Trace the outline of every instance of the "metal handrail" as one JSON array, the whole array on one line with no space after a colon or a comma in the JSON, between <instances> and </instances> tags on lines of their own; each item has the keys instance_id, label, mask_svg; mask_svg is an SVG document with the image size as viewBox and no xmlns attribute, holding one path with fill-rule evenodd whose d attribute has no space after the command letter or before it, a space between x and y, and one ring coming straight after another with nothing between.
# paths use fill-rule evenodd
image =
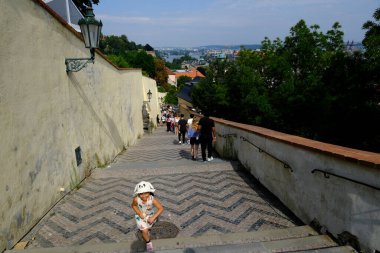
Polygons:
<instances>
[{"instance_id":1,"label":"metal handrail","mask_svg":"<svg viewBox=\"0 0 380 253\"><path fill-rule=\"evenodd\" d=\"M264 150L247 139L245 137L241 136L240 135L240 139L244 140L243 141L247 142L252 145L258 149L261 154L262 152L268 155L274 159L282 163L283 163L284 168L286 168L290 170L292 173L293 171L293 170L290 165L286 162L276 157L270 153Z\"/></svg>"},{"instance_id":2,"label":"metal handrail","mask_svg":"<svg viewBox=\"0 0 380 253\"><path fill-rule=\"evenodd\" d=\"M218 136L225 138L229 137L230 136L237 137L237 134L233 133L234 134L225 134L223 135L218 133Z\"/></svg>"},{"instance_id":3,"label":"metal handrail","mask_svg":"<svg viewBox=\"0 0 380 253\"><path fill-rule=\"evenodd\" d=\"M329 175L333 175L333 176L347 180L355 183L363 185L369 187L373 189L380 190L380 188L379 188L375 186L364 183L347 177L335 174L326 170L318 169L314 169L310 172L313 174L316 172L320 172L323 173L325 178L329 178Z\"/></svg>"}]
</instances>

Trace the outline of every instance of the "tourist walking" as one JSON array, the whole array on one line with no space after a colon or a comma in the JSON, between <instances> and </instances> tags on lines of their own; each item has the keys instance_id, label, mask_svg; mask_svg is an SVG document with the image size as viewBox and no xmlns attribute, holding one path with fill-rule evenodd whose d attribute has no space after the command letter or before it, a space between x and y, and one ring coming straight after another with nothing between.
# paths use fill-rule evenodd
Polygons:
<instances>
[{"instance_id":1,"label":"tourist walking","mask_svg":"<svg viewBox=\"0 0 380 253\"><path fill-rule=\"evenodd\" d=\"M201 134L197 131L198 127L198 119L194 117L193 119L192 117L192 122L190 126L189 124L188 131L188 137L190 140L191 150L192 160L197 160L197 157L199 145L199 134Z\"/></svg>"},{"instance_id":2,"label":"tourist walking","mask_svg":"<svg viewBox=\"0 0 380 253\"><path fill-rule=\"evenodd\" d=\"M211 161L213 160L212 151L212 145L213 141L216 141L216 139L215 124L213 120L209 118L209 113L205 112L203 117L199 120L198 126L198 130L200 133L200 140L202 156L203 161ZM207 150L207 158L206 155L206 148Z\"/></svg>"},{"instance_id":3,"label":"tourist walking","mask_svg":"<svg viewBox=\"0 0 380 253\"><path fill-rule=\"evenodd\" d=\"M170 119L170 131L174 133L174 130L175 126L174 128L175 123L174 114L171 114Z\"/></svg>"},{"instance_id":4,"label":"tourist walking","mask_svg":"<svg viewBox=\"0 0 380 253\"><path fill-rule=\"evenodd\" d=\"M190 117L187 122L188 128L189 130L191 125L192 125L193 117L194 119L194 114L190 114ZM188 144L190 144L190 140L189 133L188 134L188 139L189 137Z\"/></svg>"},{"instance_id":5,"label":"tourist walking","mask_svg":"<svg viewBox=\"0 0 380 253\"><path fill-rule=\"evenodd\" d=\"M164 124L166 123L166 113L164 113L161 118L161 123Z\"/></svg>"},{"instance_id":6,"label":"tourist walking","mask_svg":"<svg viewBox=\"0 0 380 253\"><path fill-rule=\"evenodd\" d=\"M167 132L170 132L171 130L171 123L170 116L171 118L170 114L167 114L166 120Z\"/></svg>"},{"instance_id":7,"label":"tourist walking","mask_svg":"<svg viewBox=\"0 0 380 253\"><path fill-rule=\"evenodd\" d=\"M187 129L187 120L184 119L184 114L181 114L181 117L179 121L178 122L178 138L179 144L185 144L186 139L185 137ZM181 135L182 137L182 142L181 139Z\"/></svg>"},{"instance_id":8,"label":"tourist walking","mask_svg":"<svg viewBox=\"0 0 380 253\"><path fill-rule=\"evenodd\" d=\"M132 203L132 208L135 212L135 220L138 228L141 232L143 238L146 243L146 249L149 253L153 251L153 245L150 239L150 230L158 217L162 213L164 209L160 202L154 196L155 190L151 183L142 181L136 185L134 191L134 197ZM158 210L156 211L154 210L154 206Z\"/></svg>"},{"instance_id":9,"label":"tourist walking","mask_svg":"<svg viewBox=\"0 0 380 253\"><path fill-rule=\"evenodd\" d=\"M180 119L180 116L179 118L178 113L175 113L174 122L175 126L174 124L175 134L175 135L179 135L179 130L178 123Z\"/></svg>"},{"instance_id":10,"label":"tourist walking","mask_svg":"<svg viewBox=\"0 0 380 253\"><path fill-rule=\"evenodd\" d=\"M189 127L190 126L191 126L194 116L194 114L190 114L190 117L187 122Z\"/></svg>"}]
</instances>

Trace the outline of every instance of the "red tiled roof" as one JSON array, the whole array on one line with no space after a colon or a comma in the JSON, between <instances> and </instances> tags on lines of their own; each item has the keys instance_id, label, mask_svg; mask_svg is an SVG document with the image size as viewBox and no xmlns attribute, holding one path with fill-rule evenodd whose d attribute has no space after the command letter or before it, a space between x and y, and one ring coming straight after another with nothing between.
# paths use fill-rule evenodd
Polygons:
<instances>
[{"instance_id":1,"label":"red tiled roof","mask_svg":"<svg viewBox=\"0 0 380 253\"><path fill-rule=\"evenodd\" d=\"M203 78L205 77L202 73L198 71L194 68L191 68L191 69L185 72L175 72L176 79L177 78L179 78L181 76L187 76L191 78L194 78L198 76Z\"/></svg>"},{"instance_id":2,"label":"red tiled roof","mask_svg":"<svg viewBox=\"0 0 380 253\"><path fill-rule=\"evenodd\" d=\"M165 67L166 73L169 75L175 75L175 73L167 67Z\"/></svg>"}]
</instances>

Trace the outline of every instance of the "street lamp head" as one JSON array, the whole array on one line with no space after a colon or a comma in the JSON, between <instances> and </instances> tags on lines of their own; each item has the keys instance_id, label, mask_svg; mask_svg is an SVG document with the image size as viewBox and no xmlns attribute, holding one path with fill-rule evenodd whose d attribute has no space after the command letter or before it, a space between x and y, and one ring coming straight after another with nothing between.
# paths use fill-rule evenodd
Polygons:
<instances>
[{"instance_id":1,"label":"street lamp head","mask_svg":"<svg viewBox=\"0 0 380 253\"><path fill-rule=\"evenodd\" d=\"M150 102L152 95L152 93L150 89L149 88L148 94L147 92L149 102Z\"/></svg>"},{"instance_id":2,"label":"street lamp head","mask_svg":"<svg viewBox=\"0 0 380 253\"><path fill-rule=\"evenodd\" d=\"M102 27L102 22L96 20L92 8L87 8L85 16L79 20L78 24L80 27L83 38L85 45L85 47L90 49L91 57L89 58L69 58L65 59L66 69L66 73L79 71L88 65L86 63L94 63L95 55L95 49L99 47L100 36Z\"/></svg>"},{"instance_id":3,"label":"street lamp head","mask_svg":"<svg viewBox=\"0 0 380 253\"><path fill-rule=\"evenodd\" d=\"M95 16L92 8L87 8L86 11L85 17L80 19L78 22L78 24L80 27L85 44L86 49L87 48L97 48L99 47L99 43L102 26L102 22L95 19Z\"/></svg>"}]
</instances>

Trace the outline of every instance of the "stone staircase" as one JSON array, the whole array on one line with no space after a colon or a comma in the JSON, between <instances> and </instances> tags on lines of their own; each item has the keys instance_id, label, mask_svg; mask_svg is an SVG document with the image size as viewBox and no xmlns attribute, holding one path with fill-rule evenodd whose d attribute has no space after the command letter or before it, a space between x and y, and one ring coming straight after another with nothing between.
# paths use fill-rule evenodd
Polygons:
<instances>
[{"instance_id":1,"label":"stone staircase","mask_svg":"<svg viewBox=\"0 0 380 253\"><path fill-rule=\"evenodd\" d=\"M338 246L330 237L316 233L310 226L299 226L291 228L268 230L256 232L245 232L222 234L218 234L196 237L182 237L167 239L160 239L154 240L155 253L212 253L210 252L220 253L235 252L233 253L276 252L329 252L334 253L357 252L348 246ZM5 251L5 253L87 253L91 252L116 253L126 253L145 252L145 243L140 241L129 241L128 242L97 244L90 244L74 246L47 248L17 249Z\"/></svg>"},{"instance_id":2,"label":"stone staircase","mask_svg":"<svg viewBox=\"0 0 380 253\"><path fill-rule=\"evenodd\" d=\"M27 248L7 250L8 253L60 252L71 253L97 252L112 253L145 252L145 243L136 237L136 227L130 205L135 184L141 180L150 181L156 188L156 195L166 209L159 220L172 224L179 232L176 238L158 239L153 238L155 252L169 253L240 252L355 252L350 246L339 247L332 239L325 235L320 235L310 227L304 225L285 207L236 162L215 158L212 162L192 161L188 145L178 145L175 136L160 129L153 134L145 136L136 144L118 156L107 168L96 169L88 179L76 190L70 193L47 214L22 240Z\"/></svg>"}]
</instances>

